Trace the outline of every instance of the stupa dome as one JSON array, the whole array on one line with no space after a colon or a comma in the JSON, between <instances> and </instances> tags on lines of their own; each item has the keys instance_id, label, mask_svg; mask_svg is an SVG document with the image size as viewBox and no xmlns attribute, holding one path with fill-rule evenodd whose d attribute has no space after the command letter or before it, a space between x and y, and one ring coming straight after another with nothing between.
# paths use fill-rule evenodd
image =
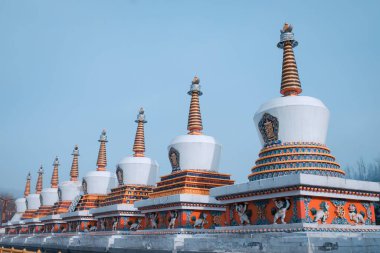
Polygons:
<instances>
[{"instance_id":1,"label":"stupa dome","mask_svg":"<svg viewBox=\"0 0 380 253\"><path fill-rule=\"evenodd\" d=\"M41 206L40 195L41 194L29 194L26 198L26 202L27 210L37 210Z\"/></svg>"},{"instance_id":2,"label":"stupa dome","mask_svg":"<svg viewBox=\"0 0 380 253\"><path fill-rule=\"evenodd\" d=\"M19 198L15 200L16 209L16 213L21 213L25 212L27 208L26 207L26 198L22 197L24 198Z\"/></svg>"},{"instance_id":3,"label":"stupa dome","mask_svg":"<svg viewBox=\"0 0 380 253\"><path fill-rule=\"evenodd\" d=\"M104 195L112 191L111 190L111 189L116 187L117 186L117 182L116 177L114 173L109 171L91 171L86 174L86 175L83 180L82 183L83 190L85 194L100 194Z\"/></svg>"},{"instance_id":4,"label":"stupa dome","mask_svg":"<svg viewBox=\"0 0 380 253\"><path fill-rule=\"evenodd\" d=\"M168 147L169 155L169 159L171 163L173 170L197 170L218 171L220 159L221 151L221 146L214 137L205 135L182 135L174 138Z\"/></svg>"},{"instance_id":5,"label":"stupa dome","mask_svg":"<svg viewBox=\"0 0 380 253\"><path fill-rule=\"evenodd\" d=\"M325 105L318 99L306 96L286 96L272 99L263 104L255 114L254 120L262 145L266 145L265 137L262 133L265 129L264 115L273 116L278 122L278 131L276 139L282 143L293 142L312 142L322 144L326 144L326 137L328 129L329 115L329 111ZM261 120L263 124L259 124Z\"/></svg>"},{"instance_id":6,"label":"stupa dome","mask_svg":"<svg viewBox=\"0 0 380 253\"><path fill-rule=\"evenodd\" d=\"M66 182L62 182L59 187L60 200L63 201L71 201L80 194L82 190L81 187L81 182L77 181L64 181Z\"/></svg>"}]
</instances>

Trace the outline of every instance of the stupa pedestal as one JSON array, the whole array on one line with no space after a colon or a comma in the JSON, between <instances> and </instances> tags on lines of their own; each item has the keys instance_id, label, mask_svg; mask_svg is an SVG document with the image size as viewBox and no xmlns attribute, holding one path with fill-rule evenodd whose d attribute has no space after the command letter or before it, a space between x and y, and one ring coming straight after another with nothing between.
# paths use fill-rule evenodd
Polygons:
<instances>
[{"instance_id":1,"label":"stupa pedestal","mask_svg":"<svg viewBox=\"0 0 380 253\"><path fill-rule=\"evenodd\" d=\"M45 232L44 227L44 225L39 218L30 218L32 219L27 219L23 221L24 223L28 228L28 234L39 234Z\"/></svg>"},{"instance_id":2,"label":"stupa pedestal","mask_svg":"<svg viewBox=\"0 0 380 253\"><path fill-rule=\"evenodd\" d=\"M146 223L144 215L132 204L115 204L111 205L97 208L90 211L90 212L97 220L97 231L134 231L146 228Z\"/></svg>"},{"instance_id":3,"label":"stupa pedestal","mask_svg":"<svg viewBox=\"0 0 380 253\"><path fill-rule=\"evenodd\" d=\"M236 185L216 188L211 190L211 195L227 206L228 218L227 222L228 226L237 226L243 230L253 230L259 232L263 229L274 232L278 230L283 231L358 231L380 231L380 227L375 226L374 202L379 201L380 186L378 183L344 179L343 178L305 174L295 174L282 176L254 181ZM247 225L270 225L274 226L259 227ZM293 225L287 227L288 223ZM282 227L277 224L284 224Z\"/></svg>"}]
</instances>

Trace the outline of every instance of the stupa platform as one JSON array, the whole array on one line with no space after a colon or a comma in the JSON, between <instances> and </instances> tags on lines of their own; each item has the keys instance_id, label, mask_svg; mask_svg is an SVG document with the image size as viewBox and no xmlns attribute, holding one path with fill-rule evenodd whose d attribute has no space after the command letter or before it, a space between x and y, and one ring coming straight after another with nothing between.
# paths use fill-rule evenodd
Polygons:
<instances>
[{"instance_id":1,"label":"stupa platform","mask_svg":"<svg viewBox=\"0 0 380 253\"><path fill-rule=\"evenodd\" d=\"M67 232L86 232L92 230L96 230L97 220L90 214L89 210L79 210L81 211L77 211L60 214L62 220L66 222L67 224Z\"/></svg>"},{"instance_id":2,"label":"stupa platform","mask_svg":"<svg viewBox=\"0 0 380 253\"><path fill-rule=\"evenodd\" d=\"M186 229L152 230L121 232L96 232L71 234L73 233L54 234L54 237L50 234L27 235L20 235L16 237L3 236L0 240L0 246L11 246L17 248L38 249L42 248L48 252L55 252L59 250L63 252L160 252L208 252L267 252L280 253L287 252L302 253L331 251L339 253L354 252L377 252L380 245L380 232L361 232L355 233L340 231L335 232L323 231L311 231L301 230L306 225L298 224L288 224L299 232L292 232L285 229L286 225L269 225L236 227L232 230L216 229ZM313 224L324 229L330 225ZM262 230L258 233L254 227ZM358 231L364 226L358 226ZM245 229L251 227L253 229Z\"/></svg>"},{"instance_id":3,"label":"stupa platform","mask_svg":"<svg viewBox=\"0 0 380 253\"><path fill-rule=\"evenodd\" d=\"M73 201L59 201L58 203L57 201L51 209L49 214L51 215L54 214L58 214L68 212L70 206L72 202Z\"/></svg>"},{"instance_id":4,"label":"stupa platform","mask_svg":"<svg viewBox=\"0 0 380 253\"><path fill-rule=\"evenodd\" d=\"M22 216L22 219L30 219L34 217L34 215L37 210L38 209L34 210L29 209L27 210L26 210Z\"/></svg>"},{"instance_id":5,"label":"stupa platform","mask_svg":"<svg viewBox=\"0 0 380 253\"><path fill-rule=\"evenodd\" d=\"M90 212L98 221L97 231L123 231L143 229L145 226L145 215L140 212L134 205L130 204L114 204L116 205L105 206L90 210Z\"/></svg>"},{"instance_id":6,"label":"stupa platform","mask_svg":"<svg viewBox=\"0 0 380 253\"><path fill-rule=\"evenodd\" d=\"M43 217L49 214L50 213L53 206L42 206L34 213L34 217L37 218Z\"/></svg>"},{"instance_id":7,"label":"stupa platform","mask_svg":"<svg viewBox=\"0 0 380 253\"><path fill-rule=\"evenodd\" d=\"M226 205L229 215L228 225L232 226L241 225L260 225L276 223L306 223L339 224L349 225L348 228L354 229L353 225L375 225L374 203L379 201L380 183L347 179L336 177L311 175L309 174L293 174L290 175L253 181L236 185L217 188L211 190L210 194L222 203Z\"/></svg>"},{"instance_id":8,"label":"stupa platform","mask_svg":"<svg viewBox=\"0 0 380 253\"><path fill-rule=\"evenodd\" d=\"M28 226L29 234L42 233L44 232L44 225L39 218L33 218L29 219L23 220L24 224Z\"/></svg>"},{"instance_id":9,"label":"stupa platform","mask_svg":"<svg viewBox=\"0 0 380 253\"><path fill-rule=\"evenodd\" d=\"M43 217L40 218L41 222L45 223L44 224L44 231L52 233L59 233L67 231L67 224L64 220L63 222L61 215L57 214L53 214L55 215L50 215Z\"/></svg>"},{"instance_id":10,"label":"stupa platform","mask_svg":"<svg viewBox=\"0 0 380 253\"><path fill-rule=\"evenodd\" d=\"M183 194L177 194L168 196L144 200L136 202L135 205L145 216L147 221L147 225L146 229L161 229L192 228L196 228L200 229L207 228L214 228L225 224L226 217L224 213L226 210L225 206L214 198L207 195Z\"/></svg>"}]
</instances>

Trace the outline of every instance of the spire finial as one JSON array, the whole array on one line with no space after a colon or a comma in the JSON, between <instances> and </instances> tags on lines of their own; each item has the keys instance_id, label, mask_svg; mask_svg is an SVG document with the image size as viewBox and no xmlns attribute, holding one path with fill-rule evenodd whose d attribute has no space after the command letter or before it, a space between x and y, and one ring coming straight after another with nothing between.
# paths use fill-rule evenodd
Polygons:
<instances>
[{"instance_id":1,"label":"spire finial","mask_svg":"<svg viewBox=\"0 0 380 253\"><path fill-rule=\"evenodd\" d=\"M141 107L139 111L139 113L135 122L138 123L138 124L135 137L133 149L134 153L133 157L144 157L145 147L144 127L144 124L148 122L145 120L145 116L144 109Z\"/></svg>"},{"instance_id":2,"label":"spire finial","mask_svg":"<svg viewBox=\"0 0 380 253\"><path fill-rule=\"evenodd\" d=\"M42 190L43 184L43 176L42 176L44 172L43 173L43 168L42 163L38 171L38 177L36 187L36 194L40 194Z\"/></svg>"},{"instance_id":3,"label":"spire finial","mask_svg":"<svg viewBox=\"0 0 380 253\"><path fill-rule=\"evenodd\" d=\"M26 184L24 193L24 197L27 197L30 193L30 185L31 177L31 173L29 172L27 176Z\"/></svg>"},{"instance_id":4,"label":"spire finial","mask_svg":"<svg viewBox=\"0 0 380 253\"><path fill-rule=\"evenodd\" d=\"M298 71L293 50L293 48L297 46L298 42L295 40L294 35L292 31L293 29L292 25L285 23L283 29L281 30L280 41L277 45L277 47L283 49L283 58L282 73L281 90L281 94L285 96L297 95L302 92L301 84L299 78Z\"/></svg>"},{"instance_id":5,"label":"spire finial","mask_svg":"<svg viewBox=\"0 0 380 253\"><path fill-rule=\"evenodd\" d=\"M53 163L54 169L53 167L53 172L51 180L51 188L58 188L59 180L58 172L59 160L58 156L57 155Z\"/></svg>"},{"instance_id":6,"label":"spire finial","mask_svg":"<svg viewBox=\"0 0 380 253\"><path fill-rule=\"evenodd\" d=\"M78 145L75 145L72 155L73 155L73 159L70 173L71 181L78 181L79 171L78 167L78 162L79 150Z\"/></svg>"},{"instance_id":7,"label":"spire finial","mask_svg":"<svg viewBox=\"0 0 380 253\"><path fill-rule=\"evenodd\" d=\"M108 142L107 139L106 131L104 128L103 130L98 141L100 142L100 146L98 155L97 166L97 171L105 171L106 169L107 162L106 153L106 142Z\"/></svg>"},{"instance_id":8,"label":"spire finial","mask_svg":"<svg viewBox=\"0 0 380 253\"><path fill-rule=\"evenodd\" d=\"M192 81L191 87L189 92L187 93L192 96L191 97L191 101L190 106L188 120L188 134L195 135L201 135L202 133L203 128L201 115L199 102L199 98L202 94L201 90L200 89L200 79L196 76L195 76Z\"/></svg>"}]
</instances>

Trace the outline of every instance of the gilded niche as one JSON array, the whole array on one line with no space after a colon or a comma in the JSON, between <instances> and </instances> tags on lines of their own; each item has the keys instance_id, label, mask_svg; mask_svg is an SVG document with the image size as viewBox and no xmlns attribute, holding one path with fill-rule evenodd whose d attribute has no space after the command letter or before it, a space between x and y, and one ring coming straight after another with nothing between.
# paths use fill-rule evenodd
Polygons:
<instances>
[{"instance_id":1,"label":"gilded niche","mask_svg":"<svg viewBox=\"0 0 380 253\"><path fill-rule=\"evenodd\" d=\"M175 148L171 147L169 151L169 158L172 168L172 172L174 172L180 170L180 155L178 151Z\"/></svg>"},{"instance_id":2,"label":"gilded niche","mask_svg":"<svg viewBox=\"0 0 380 253\"><path fill-rule=\"evenodd\" d=\"M262 117L258 125L259 127L260 132L265 143L267 144L278 141L278 137L279 123L277 118L268 113L265 113Z\"/></svg>"}]
</instances>

